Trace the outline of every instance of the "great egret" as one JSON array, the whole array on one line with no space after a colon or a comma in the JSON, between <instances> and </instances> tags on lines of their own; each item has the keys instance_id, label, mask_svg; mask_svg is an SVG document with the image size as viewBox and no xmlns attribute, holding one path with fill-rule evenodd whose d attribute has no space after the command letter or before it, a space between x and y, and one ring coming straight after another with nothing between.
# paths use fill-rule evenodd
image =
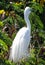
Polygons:
<instances>
[{"instance_id":1,"label":"great egret","mask_svg":"<svg viewBox=\"0 0 45 65\"><path fill-rule=\"evenodd\" d=\"M26 22L27 26L28 27L24 27L19 30L15 38L11 47L11 49L9 59L13 61L13 62L17 62L21 59L27 57L29 55L28 50L28 48L30 41L31 28L31 26L30 22L28 18L30 13L31 13L31 8L30 7L26 7L24 11L24 18Z\"/></svg>"}]
</instances>

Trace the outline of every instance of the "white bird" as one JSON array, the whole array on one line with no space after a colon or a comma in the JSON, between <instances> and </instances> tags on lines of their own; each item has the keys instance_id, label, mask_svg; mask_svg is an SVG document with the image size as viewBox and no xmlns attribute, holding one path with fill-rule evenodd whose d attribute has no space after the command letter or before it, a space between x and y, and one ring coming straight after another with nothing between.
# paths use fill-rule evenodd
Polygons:
<instances>
[{"instance_id":1,"label":"white bird","mask_svg":"<svg viewBox=\"0 0 45 65\"><path fill-rule=\"evenodd\" d=\"M26 7L24 11L24 18L27 25L27 27L24 27L19 30L15 38L11 47L11 49L9 59L13 61L14 62L18 62L20 59L25 58L29 55L28 49L30 42L31 29L31 25L29 19L28 20L29 15L31 12L31 8L30 7Z\"/></svg>"}]
</instances>

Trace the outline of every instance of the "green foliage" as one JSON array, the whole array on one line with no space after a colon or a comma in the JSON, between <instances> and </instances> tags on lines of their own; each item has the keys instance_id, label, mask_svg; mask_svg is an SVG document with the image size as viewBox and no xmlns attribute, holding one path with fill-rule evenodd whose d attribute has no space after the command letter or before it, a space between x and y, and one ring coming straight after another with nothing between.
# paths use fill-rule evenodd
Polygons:
<instances>
[{"instance_id":1,"label":"green foliage","mask_svg":"<svg viewBox=\"0 0 45 65\"><path fill-rule=\"evenodd\" d=\"M4 27L2 26L4 25L2 21L0 21L0 27Z\"/></svg>"},{"instance_id":2,"label":"green foliage","mask_svg":"<svg viewBox=\"0 0 45 65\"><path fill-rule=\"evenodd\" d=\"M0 62L2 58L4 61L5 57L6 52L8 52L8 47L4 41L0 39ZM1 62L1 64L2 64L2 63Z\"/></svg>"},{"instance_id":3,"label":"green foliage","mask_svg":"<svg viewBox=\"0 0 45 65\"><path fill-rule=\"evenodd\" d=\"M9 25L13 24L12 16L11 18L10 16L8 17L4 20L3 21L4 25L7 23L11 24Z\"/></svg>"},{"instance_id":4,"label":"green foliage","mask_svg":"<svg viewBox=\"0 0 45 65\"><path fill-rule=\"evenodd\" d=\"M42 14L43 10L42 6L38 3L34 2L34 5L33 3L32 8L36 11L34 12L38 11L39 11L40 14L41 12ZM38 13L38 12L37 12L37 13Z\"/></svg>"},{"instance_id":5,"label":"green foliage","mask_svg":"<svg viewBox=\"0 0 45 65\"><path fill-rule=\"evenodd\" d=\"M2 39L9 47L12 43L12 40L6 35L0 31L0 39Z\"/></svg>"},{"instance_id":6,"label":"green foliage","mask_svg":"<svg viewBox=\"0 0 45 65\"><path fill-rule=\"evenodd\" d=\"M32 12L30 18L32 21L32 26L34 26L41 30L42 28L43 30L43 24L39 16ZM34 27L34 29L35 29L35 28Z\"/></svg>"},{"instance_id":7,"label":"green foliage","mask_svg":"<svg viewBox=\"0 0 45 65\"><path fill-rule=\"evenodd\" d=\"M0 65L15 65L15 64L8 60L2 60L1 58Z\"/></svg>"},{"instance_id":8,"label":"green foliage","mask_svg":"<svg viewBox=\"0 0 45 65\"><path fill-rule=\"evenodd\" d=\"M20 28L24 26L25 24L25 22L21 16L17 15L16 14L17 18L17 21L20 26ZM21 22L21 23L20 24L20 22Z\"/></svg>"},{"instance_id":9,"label":"green foliage","mask_svg":"<svg viewBox=\"0 0 45 65\"><path fill-rule=\"evenodd\" d=\"M4 51L8 51L8 48L6 44L3 40L0 39L0 43L1 51L3 50Z\"/></svg>"}]
</instances>

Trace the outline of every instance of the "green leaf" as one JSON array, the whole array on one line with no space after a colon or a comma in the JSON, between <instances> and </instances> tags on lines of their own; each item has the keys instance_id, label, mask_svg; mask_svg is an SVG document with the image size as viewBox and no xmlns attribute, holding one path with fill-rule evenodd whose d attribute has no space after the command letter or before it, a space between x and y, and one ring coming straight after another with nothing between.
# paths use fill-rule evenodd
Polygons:
<instances>
[{"instance_id":1,"label":"green leaf","mask_svg":"<svg viewBox=\"0 0 45 65\"><path fill-rule=\"evenodd\" d=\"M2 27L4 25L2 21L0 21L0 27Z\"/></svg>"},{"instance_id":2,"label":"green leaf","mask_svg":"<svg viewBox=\"0 0 45 65\"><path fill-rule=\"evenodd\" d=\"M26 62L25 65L30 65L30 63L28 62Z\"/></svg>"},{"instance_id":3,"label":"green leaf","mask_svg":"<svg viewBox=\"0 0 45 65\"><path fill-rule=\"evenodd\" d=\"M5 34L4 32L3 34L1 30L0 33L0 39L2 39L9 47L12 43L12 40L6 35Z\"/></svg>"},{"instance_id":4,"label":"green leaf","mask_svg":"<svg viewBox=\"0 0 45 65\"><path fill-rule=\"evenodd\" d=\"M0 39L0 46L4 51L8 51L8 48L6 44L3 40Z\"/></svg>"},{"instance_id":5,"label":"green leaf","mask_svg":"<svg viewBox=\"0 0 45 65\"><path fill-rule=\"evenodd\" d=\"M39 11L39 13L42 13L43 11L42 5L41 7L39 3L33 3L32 7L36 13L36 11Z\"/></svg>"},{"instance_id":6,"label":"green leaf","mask_svg":"<svg viewBox=\"0 0 45 65\"><path fill-rule=\"evenodd\" d=\"M34 25L36 27L41 30L42 28L43 30L43 26L44 27L42 22L39 16L37 15L33 12L32 11L30 18L32 21L32 25Z\"/></svg>"}]
</instances>

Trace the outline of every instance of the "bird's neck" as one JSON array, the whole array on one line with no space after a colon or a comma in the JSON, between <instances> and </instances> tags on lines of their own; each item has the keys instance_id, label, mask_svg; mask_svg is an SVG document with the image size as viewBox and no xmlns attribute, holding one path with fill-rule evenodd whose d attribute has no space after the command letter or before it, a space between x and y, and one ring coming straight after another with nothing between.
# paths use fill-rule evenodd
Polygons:
<instances>
[{"instance_id":1,"label":"bird's neck","mask_svg":"<svg viewBox=\"0 0 45 65\"><path fill-rule=\"evenodd\" d=\"M28 16L24 15L24 18L26 22L27 26L27 27L30 31L31 27L30 22Z\"/></svg>"}]
</instances>

